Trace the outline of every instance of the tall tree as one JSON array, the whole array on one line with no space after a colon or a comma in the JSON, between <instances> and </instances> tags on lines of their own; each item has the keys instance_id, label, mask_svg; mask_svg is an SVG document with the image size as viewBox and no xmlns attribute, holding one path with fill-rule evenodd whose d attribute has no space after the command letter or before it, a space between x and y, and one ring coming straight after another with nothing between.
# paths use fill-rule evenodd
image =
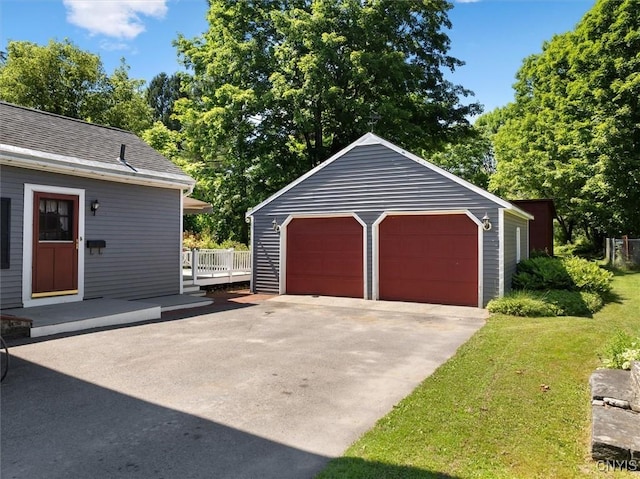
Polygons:
<instances>
[{"instance_id":1,"label":"tall tree","mask_svg":"<svg viewBox=\"0 0 640 479\"><path fill-rule=\"evenodd\" d=\"M12 41L8 43L6 61L0 64L0 99L21 105L66 116L130 130L138 133L152 125L151 109L146 104L142 90L145 81L128 78L129 67L123 59L110 77L106 74L99 56L82 50L69 41L57 42L52 40L45 46L29 42Z\"/></svg>"},{"instance_id":2,"label":"tall tree","mask_svg":"<svg viewBox=\"0 0 640 479\"><path fill-rule=\"evenodd\" d=\"M510 197L550 197L555 199L560 223L566 240L571 240L575 229L579 228L597 245L603 235L640 234L640 218L636 212L640 201L640 60L640 2L633 0L599 0L572 32L557 36L544 45L542 53L526 58L517 76L515 103L511 105L509 118L494 137L498 172L491 178L491 188Z\"/></svg>"},{"instance_id":3,"label":"tall tree","mask_svg":"<svg viewBox=\"0 0 640 479\"><path fill-rule=\"evenodd\" d=\"M467 117L480 111L479 105L460 103L470 92L444 79L443 70L453 70L463 63L448 55L449 39L443 30L451 26L446 13L451 6L447 1L394 0L256 0L251 2L230 0L210 0L208 14L209 30L202 37L192 40L178 38L177 45L185 65L193 69L194 75L188 87L200 93L179 102L180 119L194 149L193 154L203 162L203 175L215 174L216 188L208 199L232 221L224 227L246 239L245 210L297 176L318 164L369 130L372 116L380 116L374 130L393 142L416 151L431 152L470 131Z\"/></svg>"},{"instance_id":4,"label":"tall tree","mask_svg":"<svg viewBox=\"0 0 640 479\"><path fill-rule=\"evenodd\" d=\"M69 41L57 42L52 40L45 46L23 41L12 41L8 43L6 59L0 66L0 98L5 101L62 115L82 119L95 115L101 91L108 80L98 56L81 50Z\"/></svg>"},{"instance_id":5,"label":"tall tree","mask_svg":"<svg viewBox=\"0 0 640 479\"><path fill-rule=\"evenodd\" d=\"M181 90L181 74L175 73L170 76L163 72L154 77L151 81L146 91L146 101L153 110L153 117L154 121L160 121L168 128L175 131L180 130L180 123L177 119L173 117L173 110L174 104L178 99L186 96Z\"/></svg>"}]
</instances>

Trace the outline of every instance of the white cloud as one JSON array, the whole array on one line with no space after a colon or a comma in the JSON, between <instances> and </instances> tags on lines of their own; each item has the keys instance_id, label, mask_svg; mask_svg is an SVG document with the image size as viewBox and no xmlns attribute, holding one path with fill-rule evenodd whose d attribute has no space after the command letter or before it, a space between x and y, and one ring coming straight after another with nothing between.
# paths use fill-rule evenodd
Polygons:
<instances>
[{"instance_id":1,"label":"white cloud","mask_svg":"<svg viewBox=\"0 0 640 479\"><path fill-rule=\"evenodd\" d=\"M87 30L93 35L104 35L110 37L129 40L133 39L145 30L145 26L143 22L143 17L164 18L167 11L167 0L62 0L67 10L67 21Z\"/></svg>"}]
</instances>

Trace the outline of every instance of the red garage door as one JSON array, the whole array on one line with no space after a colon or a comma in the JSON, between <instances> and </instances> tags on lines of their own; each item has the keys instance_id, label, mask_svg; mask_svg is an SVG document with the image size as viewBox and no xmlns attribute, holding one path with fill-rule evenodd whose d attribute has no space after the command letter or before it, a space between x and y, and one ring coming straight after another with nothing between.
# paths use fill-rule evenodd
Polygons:
<instances>
[{"instance_id":1,"label":"red garage door","mask_svg":"<svg viewBox=\"0 0 640 479\"><path fill-rule=\"evenodd\" d=\"M379 299L458 305L478 306L478 227L469 217L463 214L452 215L406 215L388 216L379 224Z\"/></svg>"},{"instance_id":2,"label":"red garage door","mask_svg":"<svg viewBox=\"0 0 640 479\"><path fill-rule=\"evenodd\" d=\"M286 294L311 294L362 298L364 294L363 271L363 227L354 217L338 217L336 218L300 218L292 220L288 225L286 230Z\"/></svg>"}]
</instances>

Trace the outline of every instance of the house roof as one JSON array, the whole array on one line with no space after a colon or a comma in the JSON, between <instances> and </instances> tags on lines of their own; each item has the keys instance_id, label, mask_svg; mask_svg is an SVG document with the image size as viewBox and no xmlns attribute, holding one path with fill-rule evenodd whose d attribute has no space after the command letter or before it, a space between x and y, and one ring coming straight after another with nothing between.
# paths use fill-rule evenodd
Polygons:
<instances>
[{"instance_id":1,"label":"house roof","mask_svg":"<svg viewBox=\"0 0 640 479\"><path fill-rule=\"evenodd\" d=\"M214 207L209 203L188 196L183 198L183 214L191 214L212 213Z\"/></svg>"},{"instance_id":2,"label":"house roof","mask_svg":"<svg viewBox=\"0 0 640 479\"><path fill-rule=\"evenodd\" d=\"M533 219L533 216L514 205L459 177L413 154L408 152L388 141L372 133L367 133L360 138L291 183L246 213L247 217L253 216L256 212L282 195L297 185L343 156L353 149L360 146L371 145L381 145L407 158L420 164L474 192L490 200L517 215L527 219Z\"/></svg>"},{"instance_id":3,"label":"house roof","mask_svg":"<svg viewBox=\"0 0 640 479\"><path fill-rule=\"evenodd\" d=\"M196 182L178 167L147 144L132 132L90 123L0 101L0 162L4 164L88 177L96 177L107 180L178 188L192 188ZM121 145L125 145L125 163L120 161Z\"/></svg>"}]
</instances>

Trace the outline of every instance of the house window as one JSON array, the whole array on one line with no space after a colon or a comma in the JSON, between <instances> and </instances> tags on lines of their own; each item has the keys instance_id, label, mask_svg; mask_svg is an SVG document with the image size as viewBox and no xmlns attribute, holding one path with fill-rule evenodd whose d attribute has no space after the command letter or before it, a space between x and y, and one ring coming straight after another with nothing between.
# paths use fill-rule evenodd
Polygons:
<instances>
[{"instance_id":1,"label":"house window","mask_svg":"<svg viewBox=\"0 0 640 479\"><path fill-rule=\"evenodd\" d=\"M518 264L521 260L521 232L520 227L516 227L516 260Z\"/></svg>"},{"instance_id":2,"label":"house window","mask_svg":"<svg viewBox=\"0 0 640 479\"><path fill-rule=\"evenodd\" d=\"M73 202L69 200L62 200L45 198L41 198L39 202L39 240L44 241L72 241L73 210Z\"/></svg>"},{"instance_id":3,"label":"house window","mask_svg":"<svg viewBox=\"0 0 640 479\"><path fill-rule=\"evenodd\" d=\"M1 262L0 269L8 269L9 267L10 225L10 198L1 198L0 221L0 250Z\"/></svg>"}]
</instances>

